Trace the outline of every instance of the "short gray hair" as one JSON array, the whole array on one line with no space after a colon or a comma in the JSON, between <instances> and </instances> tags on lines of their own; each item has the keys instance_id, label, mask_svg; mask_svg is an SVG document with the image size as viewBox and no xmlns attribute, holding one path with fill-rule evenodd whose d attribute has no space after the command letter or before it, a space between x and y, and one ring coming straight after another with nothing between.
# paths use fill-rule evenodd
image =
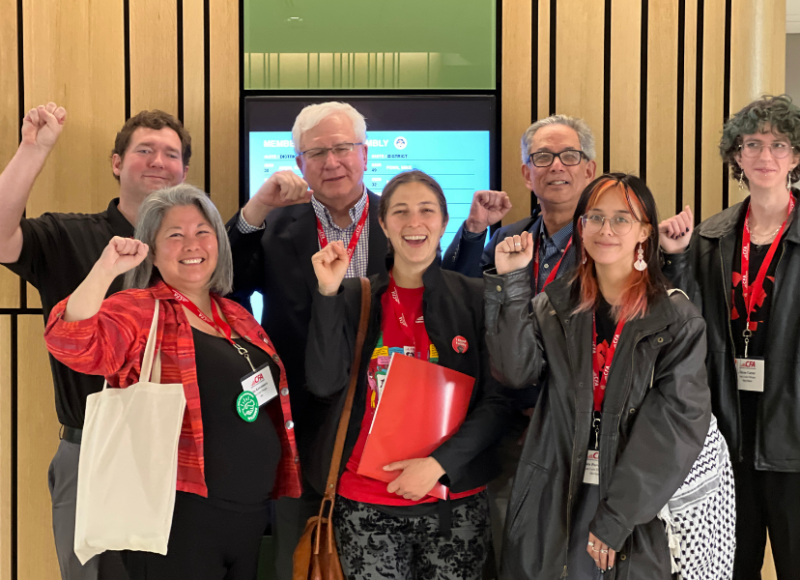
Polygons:
<instances>
[{"instance_id":1,"label":"short gray hair","mask_svg":"<svg viewBox=\"0 0 800 580\"><path fill-rule=\"evenodd\" d=\"M594 160L596 156L595 147L595 142L593 134L587 123L582 119L565 115L552 115L534 123L526 130L521 139L521 154L523 163L527 163L529 158L529 153L535 133L540 129L546 126L555 125L563 125L571 128L577 133L580 143L581 149L589 160Z\"/></svg>"},{"instance_id":2,"label":"short gray hair","mask_svg":"<svg viewBox=\"0 0 800 580\"><path fill-rule=\"evenodd\" d=\"M300 112L295 121L292 131L292 137L296 153L300 154L300 141L303 134L314 127L327 118L336 115L342 115L348 118L351 122L358 142L363 142L367 140L365 118L353 107L348 103L331 101L307 106Z\"/></svg>"},{"instance_id":3,"label":"short gray hair","mask_svg":"<svg viewBox=\"0 0 800 580\"><path fill-rule=\"evenodd\" d=\"M150 251L144 261L125 275L125 288L148 288L161 279L157 270L154 266L152 253L156 248L156 237L167 211L175 207L188 206L196 206L212 227L216 235L218 243L218 262L208 284L209 291L222 295L230 294L233 283L233 269L231 249L223 221L217 209L205 192L189 184L181 184L157 191L149 195L140 207L134 237L150 246Z\"/></svg>"}]
</instances>

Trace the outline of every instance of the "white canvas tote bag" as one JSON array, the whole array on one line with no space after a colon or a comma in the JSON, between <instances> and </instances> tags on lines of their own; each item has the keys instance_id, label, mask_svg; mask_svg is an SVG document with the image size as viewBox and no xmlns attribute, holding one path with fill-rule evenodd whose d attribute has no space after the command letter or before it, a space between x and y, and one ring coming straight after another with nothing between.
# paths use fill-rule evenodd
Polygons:
<instances>
[{"instance_id":1,"label":"white canvas tote bag","mask_svg":"<svg viewBox=\"0 0 800 580\"><path fill-rule=\"evenodd\" d=\"M160 356L155 351L159 306L157 300L144 354L139 382L127 388L108 388L107 383L101 392L88 396L79 462L74 551L81 563L85 564L90 558L107 550L135 550L166 554L176 494L178 445L186 402L182 384L160 384Z\"/></svg>"}]
</instances>

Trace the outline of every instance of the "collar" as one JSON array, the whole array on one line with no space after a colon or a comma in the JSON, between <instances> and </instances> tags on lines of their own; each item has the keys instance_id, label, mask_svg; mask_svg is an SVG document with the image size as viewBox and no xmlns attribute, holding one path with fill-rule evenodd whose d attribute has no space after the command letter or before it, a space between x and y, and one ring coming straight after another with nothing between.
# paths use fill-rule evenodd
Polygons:
<instances>
[{"instance_id":1,"label":"collar","mask_svg":"<svg viewBox=\"0 0 800 580\"><path fill-rule=\"evenodd\" d=\"M317 217L324 226L331 227L337 227L333 220L328 208L312 195L311 200L312 206ZM361 196L355 205L348 212L352 221L349 227L353 225L360 218L366 204L367 196L367 190L362 181L362 192ZM338 228L342 230L347 228Z\"/></svg>"},{"instance_id":2,"label":"collar","mask_svg":"<svg viewBox=\"0 0 800 580\"><path fill-rule=\"evenodd\" d=\"M573 222L571 221L560 230L551 236L548 236L546 227L542 216L539 217L539 228L541 240L545 242L552 241L562 253L573 233Z\"/></svg>"},{"instance_id":3,"label":"collar","mask_svg":"<svg viewBox=\"0 0 800 580\"><path fill-rule=\"evenodd\" d=\"M441 254L437 253L436 257L423 274L423 285L425 289L426 296L429 291L437 287L441 284L442 273L441 264ZM389 282L389 275L394 263L393 255L388 252L385 261L386 270L377 275L376 293L380 295L388 288Z\"/></svg>"},{"instance_id":4,"label":"collar","mask_svg":"<svg viewBox=\"0 0 800 580\"><path fill-rule=\"evenodd\" d=\"M750 195L743 201L736 204L704 221L698 229L698 234L702 237L709 239L719 239L735 233L750 204ZM793 214L789 216L789 224L784 238L789 241L800 244L800 220L795 218L798 210L797 205L800 201L800 190L793 188L791 194L795 197L796 205Z\"/></svg>"},{"instance_id":5,"label":"collar","mask_svg":"<svg viewBox=\"0 0 800 580\"><path fill-rule=\"evenodd\" d=\"M171 290L160 278L156 283L149 287L148 290L154 299L178 303ZM229 323L233 325L234 321L239 321L244 318L239 311L238 313L235 307L231 307L231 301L222 300L220 295L213 293L210 295L220 306Z\"/></svg>"},{"instance_id":6,"label":"collar","mask_svg":"<svg viewBox=\"0 0 800 580\"><path fill-rule=\"evenodd\" d=\"M121 213L118 208L120 198L114 198L110 202L106 212L110 223L115 234L121 237L133 237L135 231L134 227Z\"/></svg>"}]
</instances>

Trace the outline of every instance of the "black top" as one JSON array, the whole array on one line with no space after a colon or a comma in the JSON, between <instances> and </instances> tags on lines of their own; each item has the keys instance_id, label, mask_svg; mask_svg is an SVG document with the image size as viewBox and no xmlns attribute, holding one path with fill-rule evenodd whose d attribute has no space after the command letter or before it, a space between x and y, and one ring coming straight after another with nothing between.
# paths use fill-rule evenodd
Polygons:
<instances>
[{"instance_id":1,"label":"black top","mask_svg":"<svg viewBox=\"0 0 800 580\"><path fill-rule=\"evenodd\" d=\"M756 323L748 345L748 358L763 359L766 347L775 275L781 252L779 248L768 268L764 282L765 298L761 304L757 303L751 317L751 326ZM744 218L743 215L738 230L737 241L732 268L733 276L736 283L733 287L732 304L731 329L736 350L736 357L744 357L745 346L743 333L746 328L747 311L743 295L741 253ZM739 391L742 427L741 453L743 462L752 464L755 458L756 429L761 393L748 391ZM751 288L770 248L770 244L758 245L750 243L749 279Z\"/></svg>"},{"instance_id":2,"label":"black top","mask_svg":"<svg viewBox=\"0 0 800 580\"><path fill-rule=\"evenodd\" d=\"M252 372L249 364L226 339L210 335L192 328L203 425L205 478L210 498L245 506L261 507L269 499L275 480L281 449L279 437L266 409L268 403L261 406L257 419L251 424L242 419L236 411L236 399L242 391L240 380ZM234 340L246 349L256 370L268 362L277 389L279 382L279 368L265 352L240 339Z\"/></svg>"},{"instance_id":3,"label":"black top","mask_svg":"<svg viewBox=\"0 0 800 580\"><path fill-rule=\"evenodd\" d=\"M78 214L46 213L36 219L22 219L23 248L18 262L4 265L35 287L40 293L45 323L53 306L72 293L88 274L113 236L133 237L135 228L118 210L119 199L113 199L106 211L93 214ZM59 420L62 424L75 428L82 428L85 414L86 396L102 389L104 378L77 373L49 356L54 381L56 409ZM123 278L119 276L111 285L108 296L122 289Z\"/></svg>"}]
</instances>

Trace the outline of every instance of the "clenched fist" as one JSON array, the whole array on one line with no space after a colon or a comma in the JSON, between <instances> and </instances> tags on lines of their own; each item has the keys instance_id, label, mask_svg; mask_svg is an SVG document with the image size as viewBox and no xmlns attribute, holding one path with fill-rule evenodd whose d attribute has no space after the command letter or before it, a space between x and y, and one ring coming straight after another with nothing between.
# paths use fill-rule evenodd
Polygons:
<instances>
[{"instance_id":1,"label":"clenched fist","mask_svg":"<svg viewBox=\"0 0 800 580\"><path fill-rule=\"evenodd\" d=\"M21 132L22 144L38 146L48 152L53 148L62 130L66 117L66 110L62 108L51 102L46 105L41 105L28 111L24 118Z\"/></svg>"},{"instance_id":2,"label":"clenched fist","mask_svg":"<svg viewBox=\"0 0 800 580\"><path fill-rule=\"evenodd\" d=\"M291 170L284 170L275 173L261 186L253 198L261 204L274 208L310 202L311 196L313 192L310 190L306 181Z\"/></svg>"},{"instance_id":3,"label":"clenched fist","mask_svg":"<svg viewBox=\"0 0 800 580\"><path fill-rule=\"evenodd\" d=\"M330 243L324 248L312 256L312 264L318 280L320 293L326 296L332 296L337 293L345 276L350 260L342 241L335 241Z\"/></svg>"},{"instance_id":4,"label":"clenched fist","mask_svg":"<svg viewBox=\"0 0 800 580\"><path fill-rule=\"evenodd\" d=\"M530 233L526 231L519 235L507 238L497 244L495 252L495 261L496 269L498 274L505 274L525 267L531 262L535 245L533 237Z\"/></svg>"},{"instance_id":5,"label":"clenched fist","mask_svg":"<svg viewBox=\"0 0 800 580\"><path fill-rule=\"evenodd\" d=\"M512 207L509 197L505 192L501 191L482 190L475 192L472 202L469 215L465 223L465 228L469 231L475 233L480 233L486 230L490 225L501 221Z\"/></svg>"},{"instance_id":6,"label":"clenched fist","mask_svg":"<svg viewBox=\"0 0 800 580\"><path fill-rule=\"evenodd\" d=\"M136 267L144 260L147 255L149 250L148 245L138 240L116 236L111 239L95 266L97 268L109 277L114 278Z\"/></svg>"},{"instance_id":7,"label":"clenched fist","mask_svg":"<svg viewBox=\"0 0 800 580\"><path fill-rule=\"evenodd\" d=\"M694 219L692 211L690 207L686 206L685 210L673 217L665 220L659 224L660 244L664 252L668 254L673 254L682 253L689 246L694 226Z\"/></svg>"}]
</instances>

